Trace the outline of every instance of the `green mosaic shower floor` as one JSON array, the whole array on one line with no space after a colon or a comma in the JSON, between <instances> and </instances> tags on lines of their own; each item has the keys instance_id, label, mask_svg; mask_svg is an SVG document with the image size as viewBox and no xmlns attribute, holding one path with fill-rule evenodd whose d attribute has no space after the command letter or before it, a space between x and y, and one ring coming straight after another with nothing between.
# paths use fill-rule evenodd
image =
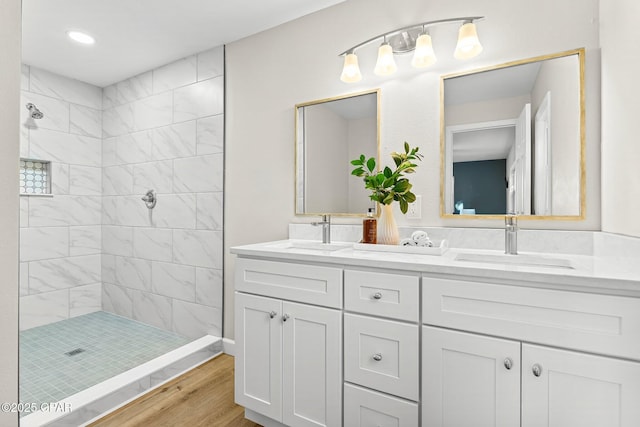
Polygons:
<instances>
[{"instance_id":1,"label":"green mosaic shower floor","mask_svg":"<svg viewBox=\"0 0 640 427\"><path fill-rule=\"evenodd\" d=\"M190 339L129 319L105 312L95 312L20 332L20 401L24 403L35 403L56 402L190 342Z\"/></svg>"}]
</instances>

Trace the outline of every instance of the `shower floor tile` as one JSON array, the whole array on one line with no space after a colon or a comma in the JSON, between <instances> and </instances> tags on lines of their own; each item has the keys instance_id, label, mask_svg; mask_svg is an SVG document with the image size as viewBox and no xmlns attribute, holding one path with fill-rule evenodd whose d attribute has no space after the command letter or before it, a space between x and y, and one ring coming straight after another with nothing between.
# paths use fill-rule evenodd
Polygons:
<instances>
[{"instance_id":1,"label":"shower floor tile","mask_svg":"<svg viewBox=\"0 0 640 427\"><path fill-rule=\"evenodd\" d=\"M20 332L20 401L24 403L37 403L56 402L188 343L190 339L139 322L106 312L95 312Z\"/></svg>"}]
</instances>

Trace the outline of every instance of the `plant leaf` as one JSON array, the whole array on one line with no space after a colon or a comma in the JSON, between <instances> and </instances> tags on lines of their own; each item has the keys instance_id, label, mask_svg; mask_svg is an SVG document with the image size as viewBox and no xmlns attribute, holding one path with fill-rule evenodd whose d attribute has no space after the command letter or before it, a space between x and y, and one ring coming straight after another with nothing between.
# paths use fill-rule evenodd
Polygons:
<instances>
[{"instance_id":1,"label":"plant leaf","mask_svg":"<svg viewBox=\"0 0 640 427\"><path fill-rule=\"evenodd\" d=\"M406 214L408 210L408 205L407 201L403 198L399 200L399 201L401 212L404 214Z\"/></svg>"},{"instance_id":2,"label":"plant leaf","mask_svg":"<svg viewBox=\"0 0 640 427\"><path fill-rule=\"evenodd\" d=\"M355 166L362 165L363 165L363 162L359 159L355 159L350 162L350 163Z\"/></svg>"},{"instance_id":3,"label":"plant leaf","mask_svg":"<svg viewBox=\"0 0 640 427\"><path fill-rule=\"evenodd\" d=\"M373 172L375 168L376 162L375 163L375 158L371 157L367 162L367 167L370 172Z\"/></svg>"}]
</instances>

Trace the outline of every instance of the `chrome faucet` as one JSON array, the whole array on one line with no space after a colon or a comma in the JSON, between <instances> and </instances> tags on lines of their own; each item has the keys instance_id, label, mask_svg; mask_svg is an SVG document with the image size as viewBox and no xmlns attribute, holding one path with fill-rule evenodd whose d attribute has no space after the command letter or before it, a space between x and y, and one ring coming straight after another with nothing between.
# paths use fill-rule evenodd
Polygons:
<instances>
[{"instance_id":1,"label":"chrome faucet","mask_svg":"<svg viewBox=\"0 0 640 427\"><path fill-rule=\"evenodd\" d=\"M320 222L312 222L311 224L314 226L322 225L322 243L326 244L330 243L330 238L331 234L330 227L330 215L325 215L320 216L322 217L322 221Z\"/></svg>"},{"instance_id":2,"label":"chrome faucet","mask_svg":"<svg viewBox=\"0 0 640 427\"><path fill-rule=\"evenodd\" d=\"M517 255L517 236L518 230L517 219L517 215L513 214L507 214L505 217L505 254Z\"/></svg>"}]
</instances>

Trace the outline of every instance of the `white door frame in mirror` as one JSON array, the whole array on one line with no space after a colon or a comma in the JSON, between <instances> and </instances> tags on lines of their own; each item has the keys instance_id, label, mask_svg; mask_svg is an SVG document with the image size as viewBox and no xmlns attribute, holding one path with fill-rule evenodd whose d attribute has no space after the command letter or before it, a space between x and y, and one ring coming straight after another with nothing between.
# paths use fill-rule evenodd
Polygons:
<instances>
[{"instance_id":1,"label":"white door frame in mirror","mask_svg":"<svg viewBox=\"0 0 640 427\"><path fill-rule=\"evenodd\" d=\"M543 220L584 220L586 215L586 165L585 142L585 49L581 48L568 51L510 62L494 66L441 76L440 86L441 130L440 213L442 218L459 219L503 219L505 214L477 215L460 215L454 213L453 174L453 165L451 161L453 152L452 137L456 131L465 131L463 123L470 124L466 121L445 121L445 82L450 79L559 58L576 56L578 70L576 81L579 85L576 91L579 98L576 104L575 128L570 128L575 136L576 145L572 145L575 155L575 191L570 197L575 197L570 213L554 214L550 208L552 197L558 197L563 194L554 195L551 183L554 178L550 167L543 167L542 163L548 166L552 163L551 150L553 142L558 143L559 138L554 138L549 131L540 136L540 129L550 129L552 118L550 112L553 95L547 93L544 99L539 99L540 91L535 98L541 102L536 112L531 111L532 117L528 124L532 131L538 126L538 134L534 136L529 147L525 175L521 176L517 185L526 189L528 176L529 192L533 183L534 188L543 188L542 194L521 194L516 196L521 203L515 202L516 212L522 219ZM491 122L499 122L501 118L511 120L512 116L490 118L481 118L477 121L486 126ZM470 91L474 88L462 85L456 88L464 90ZM504 95L491 99L502 101ZM508 182L509 170L505 175ZM526 132L530 137L532 132ZM536 162L538 167L536 174Z\"/></svg>"}]
</instances>

